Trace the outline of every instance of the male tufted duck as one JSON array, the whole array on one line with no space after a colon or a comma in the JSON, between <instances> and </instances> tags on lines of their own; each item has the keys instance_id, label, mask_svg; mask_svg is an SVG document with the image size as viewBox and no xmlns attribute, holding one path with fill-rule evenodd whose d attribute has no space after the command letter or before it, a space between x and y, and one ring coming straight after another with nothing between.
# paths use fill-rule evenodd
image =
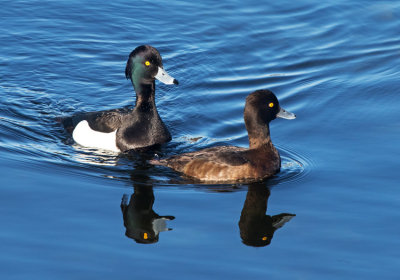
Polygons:
<instances>
[{"instance_id":1,"label":"male tufted duck","mask_svg":"<svg viewBox=\"0 0 400 280\"><path fill-rule=\"evenodd\" d=\"M166 84L178 84L177 80L173 78L164 70L161 56L157 50L153 47L148 45L143 45L138 47L130 53L126 66L125 72L126 78L131 80L136 94L136 106L132 109L127 108L77 114L61 120L67 131L71 132L75 142L83 146L111 150L117 152L123 152L129 150L148 147L167 142L171 140L171 136L167 128L159 116L155 103L155 78Z\"/></svg>"}]
</instances>

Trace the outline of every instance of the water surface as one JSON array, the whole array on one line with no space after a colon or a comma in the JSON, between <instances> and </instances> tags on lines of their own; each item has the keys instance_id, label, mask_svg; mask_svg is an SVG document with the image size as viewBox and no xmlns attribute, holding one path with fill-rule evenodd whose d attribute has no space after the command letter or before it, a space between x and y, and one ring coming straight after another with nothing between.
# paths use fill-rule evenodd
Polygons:
<instances>
[{"instance_id":1,"label":"water surface","mask_svg":"<svg viewBox=\"0 0 400 280\"><path fill-rule=\"evenodd\" d=\"M2 279L115 279L122 278L181 279L397 279L399 272L399 171L400 115L399 107L400 41L400 4L394 1L354 1L328 3L317 1L278 2L232 1L228 3L169 1L112 2L86 1L3 1L0 13L0 121L1 189L0 274ZM131 83L124 78L124 67L130 51L140 44L151 44L159 50L169 73L180 81L180 86L167 86L157 82L156 101L161 116L173 135L173 140L159 149L143 154L118 155L79 147L56 121L58 117L84 111L102 110L133 105L135 99ZM205 185L189 182L173 171L148 165L146 159L220 145L247 146L247 136L243 121L243 108L246 97L252 90L268 88L275 92L283 107L297 114L295 121L276 120L271 123L272 140L282 155L282 172L262 183L249 185Z\"/></svg>"}]
</instances>

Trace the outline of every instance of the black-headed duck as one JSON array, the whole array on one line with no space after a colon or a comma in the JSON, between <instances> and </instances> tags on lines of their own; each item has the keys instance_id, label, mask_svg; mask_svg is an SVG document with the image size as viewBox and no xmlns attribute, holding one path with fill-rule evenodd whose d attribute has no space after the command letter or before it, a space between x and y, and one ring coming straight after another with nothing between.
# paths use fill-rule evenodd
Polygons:
<instances>
[{"instance_id":1,"label":"black-headed duck","mask_svg":"<svg viewBox=\"0 0 400 280\"><path fill-rule=\"evenodd\" d=\"M166 84L178 84L177 80L173 78L164 70L161 56L155 48L148 45L142 45L133 50L130 54L127 62L125 72L126 78L131 80L136 94L136 106L132 109L127 108L77 114L63 119L62 122L67 131L71 132L75 142L83 146L111 150L117 152L123 152L129 150L148 147L165 143L171 140L171 136L166 126L161 119L158 113L155 103L155 78Z\"/></svg>"},{"instance_id":2,"label":"black-headed duck","mask_svg":"<svg viewBox=\"0 0 400 280\"><path fill-rule=\"evenodd\" d=\"M288 119L294 119L296 116L292 113L286 111L280 107L277 97L270 90L258 90L247 96L244 112L244 118L249 140L249 149L245 148L233 146L218 146L197 151L173 156L165 159L155 160L149 162L153 164L167 166L188 176L204 182L221 182L262 180L275 174L280 171L281 161L280 156L277 150L271 142L269 126L270 121L278 117Z\"/></svg>"}]
</instances>

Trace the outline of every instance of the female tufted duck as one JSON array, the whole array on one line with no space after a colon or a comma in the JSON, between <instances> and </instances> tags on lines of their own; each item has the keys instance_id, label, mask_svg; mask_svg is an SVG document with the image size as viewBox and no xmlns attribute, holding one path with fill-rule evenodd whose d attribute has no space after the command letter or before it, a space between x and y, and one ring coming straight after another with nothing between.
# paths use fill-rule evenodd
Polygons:
<instances>
[{"instance_id":1,"label":"female tufted duck","mask_svg":"<svg viewBox=\"0 0 400 280\"><path fill-rule=\"evenodd\" d=\"M274 94L268 90L258 90L247 96L244 112L244 118L249 140L249 149L232 146L219 146L173 156L165 159L149 161L153 164L167 166L188 176L206 182L215 182L250 181L262 180L279 172L281 163L280 156L278 152L271 142L269 127L269 122L273 120L277 117L288 119L295 119L295 115L286 111L280 107L278 100Z\"/></svg>"}]
</instances>

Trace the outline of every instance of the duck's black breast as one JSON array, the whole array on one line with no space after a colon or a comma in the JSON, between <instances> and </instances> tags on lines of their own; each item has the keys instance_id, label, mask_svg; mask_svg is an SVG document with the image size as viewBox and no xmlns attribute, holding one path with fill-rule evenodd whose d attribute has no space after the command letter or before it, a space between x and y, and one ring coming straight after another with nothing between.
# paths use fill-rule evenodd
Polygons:
<instances>
[{"instance_id":1,"label":"duck's black breast","mask_svg":"<svg viewBox=\"0 0 400 280\"><path fill-rule=\"evenodd\" d=\"M116 140L117 140L117 147L123 151L145 147L149 147L160 144L166 143L172 139L171 135L166 126L159 116L157 112L140 112L135 108L130 114L123 118L120 128L117 132Z\"/></svg>"}]
</instances>

